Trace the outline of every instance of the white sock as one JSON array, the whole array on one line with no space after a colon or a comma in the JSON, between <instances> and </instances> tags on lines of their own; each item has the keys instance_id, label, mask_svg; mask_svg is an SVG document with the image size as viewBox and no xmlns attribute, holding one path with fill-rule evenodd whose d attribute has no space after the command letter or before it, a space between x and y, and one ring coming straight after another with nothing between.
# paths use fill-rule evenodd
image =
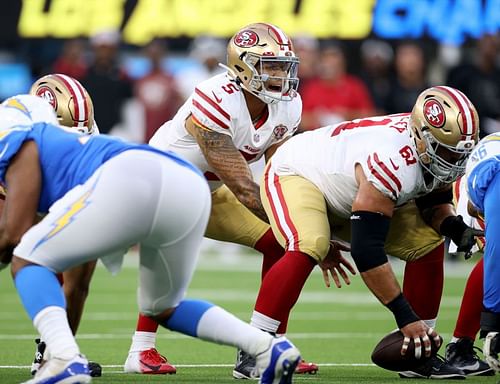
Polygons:
<instances>
[{"instance_id":1,"label":"white sock","mask_svg":"<svg viewBox=\"0 0 500 384\"><path fill-rule=\"evenodd\" d=\"M57 306L51 306L45 308L36 315L33 321L34 326L36 327L41 337L46 343L48 352L49 352L51 357L56 357L61 359L68 360L80 353L79 348L73 335L67 319L66 311L62 308Z\"/></svg>"},{"instance_id":2,"label":"white sock","mask_svg":"<svg viewBox=\"0 0 500 384\"><path fill-rule=\"evenodd\" d=\"M156 332L135 331L134 336L133 334L132 343L129 352L135 352L144 351L155 347L156 337Z\"/></svg>"},{"instance_id":3,"label":"white sock","mask_svg":"<svg viewBox=\"0 0 500 384\"><path fill-rule=\"evenodd\" d=\"M200 319L197 328L197 336L202 339L216 342L221 344L234 346L254 356L268 349L273 338L271 335L244 322L218 306L213 306L204 313Z\"/></svg>"},{"instance_id":4,"label":"white sock","mask_svg":"<svg viewBox=\"0 0 500 384\"><path fill-rule=\"evenodd\" d=\"M458 342L461 338L456 338L458 337L453 336L450 342L450 343L454 343Z\"/></svg>"},{"instance_id":5,"label":"white sock","mask_svg":"<svg viewBox=\"0 0 500 384\"><path fill-rule=\"evenodd\" d=\"M267 316L256 311L253 311L253 312L250 324L255 327L259 329L263 330L267 332L276 333L277 330L280 324L280 321L271 318Z\"/></svg>"}]
</instances>

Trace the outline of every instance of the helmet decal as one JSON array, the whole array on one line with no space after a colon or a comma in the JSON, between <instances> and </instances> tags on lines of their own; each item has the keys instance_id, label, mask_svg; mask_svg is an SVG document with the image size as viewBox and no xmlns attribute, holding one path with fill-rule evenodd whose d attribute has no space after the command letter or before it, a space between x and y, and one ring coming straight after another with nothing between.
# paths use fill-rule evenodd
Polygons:
<instances>
[{"instance_id":1,"label":"helmet decal","mask_svg":"<svg viewBox=\"0 0 500 384\"><path fill-rule=\"evenodd\" d=\"M57 100L56 96L53 91L53 90L46 86L42 86L38 88L36 92L36 96L38 96L46 100L54 109L55 110L57 110Z\"/></svg>"},{"instance_id":2,"label":"helmet decal","mask_svg":"<svg viewBox=\"0 0 500 384\"><path fill-rule=\"evenodd\" d=\"M423 106L424 112L424 116L427 122L433 126L433 127L440 128L444 126L446 122L446 116L443 108L441 104L435 99L428 99Z\"/></svg>"},{"instance_id":3,"label":"helmet decal","mask_svg":"<svg viewBox=\"0 0 500 384\"><path fill-rule=\"evenodd\" d=\"M240 31L234 38L234 42L238 47L245 48L249 48L254 46L258 44L259 40L258 36L254 31L250 30L246 30Z\"/></svg>"}]
</instances>

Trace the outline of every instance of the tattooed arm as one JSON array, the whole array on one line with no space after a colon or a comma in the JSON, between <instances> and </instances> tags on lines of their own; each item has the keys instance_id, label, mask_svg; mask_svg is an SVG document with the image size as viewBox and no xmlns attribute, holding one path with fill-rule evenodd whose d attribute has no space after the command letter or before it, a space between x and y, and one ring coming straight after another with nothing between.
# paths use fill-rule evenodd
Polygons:
<instances>
[{"instance_id":1,"label":"tattooed arm","mask_svg":"<svg viewBox=\"0 0 500 384\"><path fill-rule=\"evenodd\" d=\"M234 194L238 200L263 221L269 222L266 214L260 199L259 185L254 182L252 173L246 161L234 145L231 137L199 126L194 124L193 120L190 118L186 120L186 129L196 140L209 165L213 168L220 179Z\"/></svg>"}]
</instances>

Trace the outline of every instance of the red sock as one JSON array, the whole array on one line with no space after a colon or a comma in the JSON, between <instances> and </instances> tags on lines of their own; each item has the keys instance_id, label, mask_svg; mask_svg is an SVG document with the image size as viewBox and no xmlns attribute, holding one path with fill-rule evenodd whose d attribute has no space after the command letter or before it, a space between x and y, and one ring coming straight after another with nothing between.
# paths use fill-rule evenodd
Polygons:
<instances>
[{"instance_id":1,"label":"red sock","mask_svg":"<svg viewBox=\"0 0 500 384\"><path fill-rule=\"evenodd\" d=\"M443 243L423 257L417 260L406 263L404 274L403 287L403 293L416 313L421 319L426 320L435 319L438 315L444 282L444 243Z\"/></svg>"},{"instance_id":2,"label":"red sock","mask_svg":"<svg viewBox=\"0 0 500 384\"><path fill-rule=\"evenodd\" d=\"M466 337L475 340L476 336L480 329L480 319L483 308L482 299L483 301L483 283L484 263L482 257L475 265L468 278L464 292L453 336L458 338L462 338Z\"/></svg>"},{"instance_id":3,"label":"red sock","mask_svg":"<svg viewBox=\"0 0 500 384\"><path fill-rule=\"evenodd\" d=\"M269 270L283 255L285 251L277 241L271 229L269 229L257 242L253 248L263 254L262 268L261 275L262 280Z\"/></svg>"},{"instance_id":4,"label":"red sock","mask_svg":"<svg viewBox=\"0 0 500 384\"><path fill-rule=\"evenodd\" d=\"M277 333L281 334L286 332L287 325L289 314L297 300L308 277L316 264L314 260L304 253L297 251L287 251L282 258L274 264L265 276L262 282L255 306L256 311L281 322L279 327Z\"/></svg>"},{"instance_id":5,"label":"red sock","mask_svg":"<svg viewBox=\"0 0 500 384\"><path fill-rule=\"evenodd\" d=\"M159 325L158 324L155 320L140 313L139 314L136 329L136 331L157 333L156 332L157 330Z\"/></svg>"}]
</instances>

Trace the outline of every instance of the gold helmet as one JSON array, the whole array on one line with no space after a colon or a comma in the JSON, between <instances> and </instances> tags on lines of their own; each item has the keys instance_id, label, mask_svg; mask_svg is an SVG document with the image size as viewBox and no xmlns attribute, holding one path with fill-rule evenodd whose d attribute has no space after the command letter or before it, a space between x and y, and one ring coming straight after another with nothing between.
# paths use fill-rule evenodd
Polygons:
<instances>
[{"instance_id":1,"label":"gold helmet","mask_svg":"<svg viewBox=\"0 0 500 384\"><path fill-rule=\"evenodd\" d=\"M58 119L60 125L75 129L82 133L89 134L94 133L95 128L93 104L91 99L85 88L75 79L69 76L62 74L49 74L37 80L32 86L30 90L30 94L42 97L50 103L56 112Z\"/></svg>"},{"instance_id":2,"label":"gold helmet","mask_svg":"<svg viewBox=\"0 0 500 384\"><path fill-rule=\"evenodd\" d=\"M433 180L427 182L427 186L432 189L439 185L451 183L464 174L466 161L478 140L479 132L479 119L477 111L469 99L459 90L445 86L435 86L427 89L420 94L411 113L410 122L411 132L415 142L420 164L429 175L433 176Z\"/></svg>"},{"instance_id":3,"label":"gold helmet","mask_svg":"<svg viewBox=\"0 0 500 384\"><path fill-rule=\"evenodd\" d=\"M279 101L290 101L295 96L299 81L297 75L299 59L295 54L291 41L283 31L274 25L265 23L253 23L238 31L229 41L227 51L227 66L222 66L227 69L230 77L244 89L253 94L266 103L275 103Z\"/></svg>"}]
</instances>

